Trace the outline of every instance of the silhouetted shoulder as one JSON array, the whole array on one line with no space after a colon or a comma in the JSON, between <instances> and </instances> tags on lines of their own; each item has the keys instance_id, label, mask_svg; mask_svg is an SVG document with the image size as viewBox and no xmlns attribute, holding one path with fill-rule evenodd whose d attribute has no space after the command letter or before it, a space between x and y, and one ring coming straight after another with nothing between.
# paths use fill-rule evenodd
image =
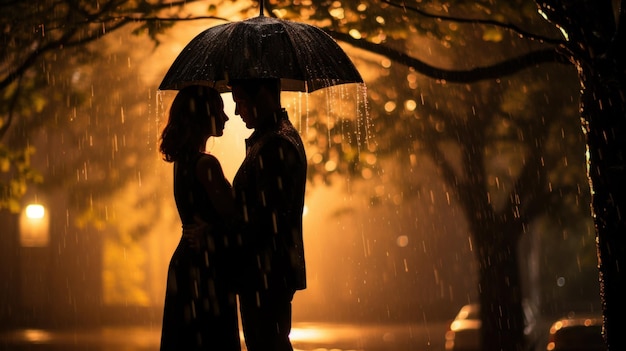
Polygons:
<instances>
[{"instance_id":1,"label":"silhouetted shoulder","mask_svg":"<svg viewBox=\"0 0 626 351\"><path fill-rule=\"evenodd\" d=\"M198 160L197 167L202 167L206 168L213 167L221 167L219 160L213 155L211 154L202 154Z\"/></svg>"},{"instance_id":2,"label":"silhouetted shoulder","mask_svg":"<svg viewBox=\"0 0 626 351\"><path fill-rule=\"evenodd\" d=\"M196 174L199 180L204 183L207 182L212 183L210 182L218 181L222 182L224 178L223 170L219 161L214 155L208 154L203 154L198 160L196 166Z\"/></svg>"},{"instance_id":3,"label":"silhouetted shoulder","mask_svg":"<svg viewBox=\"0 0 626 351\"><path fill-rule=\"evenodd\" d=\"M220 162L215 156L208 154L203 154L198 160L196 166L196 174L197 178L204 188L209 196L209 198L220 215L229 215L234 211L233 206L233 198L232 189L230 183L226 178L223 172Z\"/></svg>"}]
</instances>

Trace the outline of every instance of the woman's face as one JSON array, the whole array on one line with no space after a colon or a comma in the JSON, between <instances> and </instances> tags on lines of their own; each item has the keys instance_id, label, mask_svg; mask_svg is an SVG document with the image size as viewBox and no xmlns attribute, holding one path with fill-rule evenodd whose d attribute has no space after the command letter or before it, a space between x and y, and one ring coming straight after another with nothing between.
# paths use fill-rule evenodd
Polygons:
<instances>
[{"instance_id":1,"label":"woman's face","mask_svg":"<svg viewBox=\"0 0 626 351\"><path fill-rule=\"evenodd\" d=\"M229 119L224 110L224 104L221 96L217 95L218 96L211 97L209 103L209 119L210 123L209 128L209 136L222 136L225 124Z\"/></svg>"}]
</instances>

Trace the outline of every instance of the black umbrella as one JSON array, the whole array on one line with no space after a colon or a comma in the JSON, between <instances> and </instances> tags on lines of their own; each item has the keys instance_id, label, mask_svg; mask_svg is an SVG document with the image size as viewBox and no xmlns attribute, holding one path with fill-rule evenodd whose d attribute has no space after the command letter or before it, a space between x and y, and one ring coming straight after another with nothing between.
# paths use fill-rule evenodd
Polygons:
<instances>
[{"instance_id":1,"label":"black umbrella","mask_svg":"<svg viewBox=\"0 0 626 351\"><path fill-rule=\"evenodd\" d=\"M236 79L281 78L281 90L310 92L323 88L346 83L363 83L361 76L345 53L331 37L319 28L306 24L263 16L261 8L261 14L257 17L212 27L202 32L189 42L176 59L165 76L159 87L160 90L177 90L189 85L208 85L222 92L231 91L227 85L228 81Z\"/></svg>"}]
</instances>

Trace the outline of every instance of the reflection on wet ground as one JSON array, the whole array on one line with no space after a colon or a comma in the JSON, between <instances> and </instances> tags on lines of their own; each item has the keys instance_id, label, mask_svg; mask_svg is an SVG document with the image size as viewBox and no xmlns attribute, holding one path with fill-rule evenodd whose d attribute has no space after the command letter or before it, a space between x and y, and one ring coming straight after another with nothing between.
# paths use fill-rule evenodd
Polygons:
<instances>
[{"instance_id":1,"label":"reflection on wet ground","mask_svg":"<svg viewBox=\"0 0 626 351\"><path fill-rule=\"evenodd\" d=\"M445 328L445 323L424 324L370 325L314 323L298 323L293 326L291 337L295 351L406 351L410 350L419 351L425 350L442 351ZM126 327L109 327L96 329L55 331L38 329L24 329L0 332L0 350L15 351L31 350L44 351L157 351L159 346L160 326L130 326Z\"/></svg>"}]
</instances>

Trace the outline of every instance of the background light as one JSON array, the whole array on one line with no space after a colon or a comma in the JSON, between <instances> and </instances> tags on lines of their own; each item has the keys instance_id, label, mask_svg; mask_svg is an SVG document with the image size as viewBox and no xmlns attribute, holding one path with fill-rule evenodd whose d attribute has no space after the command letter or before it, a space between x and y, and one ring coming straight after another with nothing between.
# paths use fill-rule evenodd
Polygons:
<instances>
[{"instance_id":1,"label":"background light","mask_svg":"<svg viewBox=\"0 0 626 351\"><path fill-rule=\"evenodd\" d=\"M39 219L43 218L45 214L45 210L43 205L37 204L31 204L27 206L25 210L27 218L32 219Z\"/></svg>"},{"instance_id":2,"label":"background light","mask_svg":"<svg viewBox=\"0 0 626 351\"><path fill-rule=\"evenodd\" d=\"M35 203L26 205L20 215L19 223L20 243L22 247L44 247L49 245L50 238L49 217L45 208L42 204Z\"/></svg>"}]
</instances>

